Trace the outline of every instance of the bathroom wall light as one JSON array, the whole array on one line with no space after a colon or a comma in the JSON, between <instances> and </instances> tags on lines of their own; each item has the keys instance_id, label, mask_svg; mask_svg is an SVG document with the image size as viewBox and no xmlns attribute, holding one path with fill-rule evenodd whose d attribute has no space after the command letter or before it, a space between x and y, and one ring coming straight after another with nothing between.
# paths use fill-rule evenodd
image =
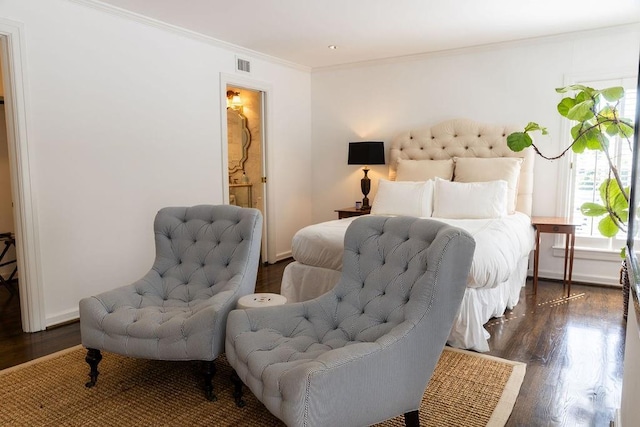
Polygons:
<instances>
[{"instance_id":1,"label":"bathroom wall light","mask_svg":"<svg viewBox=\"0 0 640 427\"><path fill-rule=\"evenodd\" d=\"M228 90L226 94L227 96L227 108L231 108L235 110L241 110L243 105L241 97L239 92L231 91L233 90Z\"/></svg>"}]
</instances>

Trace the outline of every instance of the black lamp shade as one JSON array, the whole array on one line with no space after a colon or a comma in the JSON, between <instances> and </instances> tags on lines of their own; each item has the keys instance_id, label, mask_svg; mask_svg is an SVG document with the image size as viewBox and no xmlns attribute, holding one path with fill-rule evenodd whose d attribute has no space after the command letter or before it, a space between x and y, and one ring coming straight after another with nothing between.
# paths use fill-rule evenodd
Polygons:
<instances>
[{"instance_id":1,"label":"black lamp shade","mask_svg":"<svg viewBox=\"0 0 640 427\"><path fill-rule=\"evenodd\" d=\"M374 165L385 164L384 143L375 141L369 141L365 142L349 142L348 165Z\"/></svg>"}]
</instances>

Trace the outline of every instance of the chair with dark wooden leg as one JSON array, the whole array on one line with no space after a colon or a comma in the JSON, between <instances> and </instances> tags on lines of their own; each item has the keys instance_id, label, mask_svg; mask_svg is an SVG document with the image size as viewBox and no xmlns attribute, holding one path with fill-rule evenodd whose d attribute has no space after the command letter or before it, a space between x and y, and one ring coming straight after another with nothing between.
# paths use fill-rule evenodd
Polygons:
<instances>
[{"instance_id":1,"label":"chair with dark wooden leg","mask_svg":"<svg viewBox=\"0 0 640 427\"><path fill-rule=\"evenodd\" d=\"M285 305L232 311L228 317L225 349L228 361L236 371L234 397L238 407L243 405L241 390L244 382L269 411L290 426L363 426L373 424L404 414L406 426L419 426L419 410L424 392L445 344L463 297L475 247L474 239L463 230L432 220L409 217L364 216L355 220L346 231L341 279L331 291L313 300Z\"/></svg>"},{"instance_id":2,"label":"chair with dark wooden leg","mask_svg":"<svg viewBox=\"0 0 640 427\"><path fill-rule=\"evenodd\" d=\"M180 361L203 361L204 395L211 400L215 399L212 382L215 371L214 361L224 350L224 345L227 315L236 305L238 298L254 292L260 253L262 217L258 210L226 205L216 206L203 206L163 208L159 211L154 221L156 258L152 268L143 278L131 284L80 301L80 323L82 343L88 350L86 360L90 367L88 387L95 386L99 375L98 365L103 357L101 350L138 358Z\"/></svg>"}]
</instances>

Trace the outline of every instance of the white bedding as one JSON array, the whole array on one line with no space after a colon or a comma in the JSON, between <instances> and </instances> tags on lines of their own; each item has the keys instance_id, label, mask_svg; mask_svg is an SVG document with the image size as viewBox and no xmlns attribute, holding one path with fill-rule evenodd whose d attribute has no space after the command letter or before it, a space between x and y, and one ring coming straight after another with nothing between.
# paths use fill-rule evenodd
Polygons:
<instances>
[{"instance_id":1,"label":"white bedding","mask_svg":"<svg viewBox=\"0 0 640 427\"><path fill-rule=\"evenodd\" d=\"M511 309L518 303L521 289L526 282L529 254L533 247L534 233L528 216L517 212L506 217L490 219L435 219L467 230L476 239L476 248L466 291L447 343L453 347L469 349L481 352L489 351L488 340L490 336L483 325L492 318L502 316L506 309ZM293 238L293 254L296 261L289 264L285 269L282 281L281 292L290 302L305 301L326 293L339 281L341 274L344 235L349 224L358 218L353 217L309 226L299 231Z\"/></svg>"},{"instance_id":2,"label":"white bedding","mask_svg":"<svg viewBox=\"0 0 640 427\"><path fill-rule=\"evenodd\" d=\"M453 218L491 218L487 219L435 219L467 230L476 239L476 248L466 291L447 343L452 346L487 352L489 334L483 327L490 318L499 316L516 305L526 281L529 255L533 248L534 234L530 221L532 209L534 151L529 149L514 153L507 145L507 135L520 129L508 126L484 124L465 119L454 119L426 128L409 130L401 133L392 141L389 151L389 182L381 181L373 200L372 213L418 216L439 214ZM309 300L327 292L339 281L342 267L343 241L346 229L356 217L309 226L298 232L292 240L292 254L295 261L287 265L282 278L281 293L291 302ZM494 183L480 192L475 188L478 183ZM411 186L424 181L424 192ZM434 180L432 193L428 192L429 180ZM496 185L495 181L505 181L507 191L502 184ZM380 191L381 183L389 191Z\"/></svg>"},{"instance_id":3,"label":"white bedding","mask_svg":"<svg viewBox=\"0 0 640 427\"><path fill-rule=\"evenodd\" d=\"M431 218L466 230L473 236L476 242L476 248L467 286L471 288L493 288L506 281L516 269L521 259L529 254L532 249L534 241L533 229L529 217L522 213L517 212L500 218L482 219L453 219ZM294 236L292 244L293 258L301 264L340 271L342 267L343 241L347 227L357 216L345 219L330 221L305 227Z\"/></svg>"}]
</instances>

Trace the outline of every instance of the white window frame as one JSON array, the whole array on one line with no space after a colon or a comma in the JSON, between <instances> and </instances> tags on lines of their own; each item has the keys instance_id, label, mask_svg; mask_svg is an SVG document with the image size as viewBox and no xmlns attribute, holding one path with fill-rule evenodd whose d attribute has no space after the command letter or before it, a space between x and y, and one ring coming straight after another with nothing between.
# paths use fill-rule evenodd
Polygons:
<instances>
[{"instance_id":1,"label":"white window frame","mask_svg":"<svg viewBox=\"0 0 640 427\"><path fill-rule=\"evenodd\" d=\"M620 250L627 241L613 238L576 236L574 258L581 259L609 261L620 261ZM571 151L566 155L562 157L558 170L560 175L558 180L559 186L557 205L558 216L565 217L571 215L573 208L573 191L575 184L575 171L573 167L577 155ZM584 84L598 88L619 85L626 80L637 81L637 70L628 69L624 71L593 75L565 75L565 87L574 84ZM564 259L565 253L564 235L557 234L553 246L553 255ZM560 128L562 136L563 147L570 143L569 137L572 124L563 117ZM602 85L597 83L602 81ZM640 103L640 93L638 99Z\"/></svg>"}]
</instances>

